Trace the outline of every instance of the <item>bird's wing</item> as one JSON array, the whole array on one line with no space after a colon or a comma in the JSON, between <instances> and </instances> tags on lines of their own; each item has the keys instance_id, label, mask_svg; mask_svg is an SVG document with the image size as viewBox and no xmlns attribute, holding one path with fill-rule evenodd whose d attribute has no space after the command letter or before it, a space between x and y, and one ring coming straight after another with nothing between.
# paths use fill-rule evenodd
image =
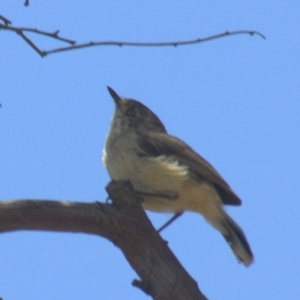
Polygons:
<instances>
[{"instance_id":1,"label":"bird's wing","mask_svg":"<svg viewBox=\"0 0 300 300\"><path fill-rule=\"evenodd\" d=\"M162 155L173 157L180 164L188 166L189 170L195 177L212 183L220 196L224 204L233 205L241 205L241 199L235 194L227 183L211 164L210 164L190 147L185 143L177 138L163 133L151 132L140 132L138 136L139 149L141 149L140 155L152 157L156 157Z\"/></svg>"}]
</instances>

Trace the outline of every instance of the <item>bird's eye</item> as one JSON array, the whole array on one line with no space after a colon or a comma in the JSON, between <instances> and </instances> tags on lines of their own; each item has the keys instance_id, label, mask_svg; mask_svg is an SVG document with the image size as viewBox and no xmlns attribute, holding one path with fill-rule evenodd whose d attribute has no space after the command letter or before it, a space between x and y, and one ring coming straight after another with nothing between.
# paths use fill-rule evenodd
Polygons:
<instances>
[{"instance_id":1,"label":"bird's eye","mask_svg":"<svg viewBox=\"0 0 300 300\"><path fill-rule=\"evenodd\" d=\"M128 108L126 112L127 117L128 116L131 116L133 114L134 110L132 107L130 108Z\"/></svg>"}]
</instances>

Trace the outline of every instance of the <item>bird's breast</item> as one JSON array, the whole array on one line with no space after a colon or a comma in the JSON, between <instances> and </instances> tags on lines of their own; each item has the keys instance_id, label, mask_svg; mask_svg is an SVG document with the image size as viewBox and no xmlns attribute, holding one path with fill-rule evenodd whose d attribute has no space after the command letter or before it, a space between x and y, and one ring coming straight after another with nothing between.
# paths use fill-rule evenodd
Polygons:
<instances>
[{"instance_id":1,"label":"bird's breast","mask_svg":"<svg viewBox=\"0 0 300 300\"><path fill-rule=\"evenodd\" d=\"M115 180L130 180L136 190L142 191L177 190L178 188L178 182L184 180L188 175L188 170L187 166L181 165L175 160L165 155L155 157L140 155L139 149L131 145L137 145L133 142L121 140L114 143L112 147L108 148L106 147L103 159L105 165L111 178Z\"/></svg>"}]
</instances>

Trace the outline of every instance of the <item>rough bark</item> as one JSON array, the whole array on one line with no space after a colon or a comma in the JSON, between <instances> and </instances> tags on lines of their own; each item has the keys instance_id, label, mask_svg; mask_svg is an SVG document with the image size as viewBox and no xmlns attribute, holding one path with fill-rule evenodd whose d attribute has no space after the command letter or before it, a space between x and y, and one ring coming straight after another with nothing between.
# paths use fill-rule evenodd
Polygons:
<instances>
[{"instance_id":1,"label":"rough bark","mask_svg":"<svg viewBox=\"0 0 300 300\"><path fill-rule=\"evenodd\" d=\"M6 232L20 230L36 230L68 232L78 232L98 235L106 238L119 247L132 267L137 273L141 280L134 280L132 284L152 296L153 299L170 299L174 300L207 299L200 291L197 284L185 270L152 225L140 204L139 198L135 193L129 182L110 182L106 189L112 201L112 204L102 203L82 203L65 201L31 200L25 200L0 202L0 232Z\"/></svg>"}]
</instances>

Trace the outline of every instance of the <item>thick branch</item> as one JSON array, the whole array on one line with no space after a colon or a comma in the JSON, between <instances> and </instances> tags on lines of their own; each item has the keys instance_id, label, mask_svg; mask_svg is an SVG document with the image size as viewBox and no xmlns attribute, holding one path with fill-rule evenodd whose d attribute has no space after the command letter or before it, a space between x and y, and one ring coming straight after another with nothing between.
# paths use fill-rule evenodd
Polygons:
<instances>
[{"instance_id":1,"label":"thick branch","mask_svg":"<svg viewBox=\"0 0 300 300\"><path fill-rule=\"evenodd\" d=\"M120 248L130 264L140 277L141 281L136 280L132 283L156 299L171 299L175 300L206 299L204 295L199 291L197 284L188 274L151 224L140 204L138 197L128 182L112 182L106 187L113 204L97 203L82 203L33 200L13 201L0 203L0 232L5 232L19 230L42 230L68 232L79 232L98 235L107 238Z\"/></svg>"}]
</instances>

